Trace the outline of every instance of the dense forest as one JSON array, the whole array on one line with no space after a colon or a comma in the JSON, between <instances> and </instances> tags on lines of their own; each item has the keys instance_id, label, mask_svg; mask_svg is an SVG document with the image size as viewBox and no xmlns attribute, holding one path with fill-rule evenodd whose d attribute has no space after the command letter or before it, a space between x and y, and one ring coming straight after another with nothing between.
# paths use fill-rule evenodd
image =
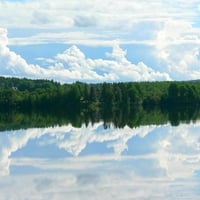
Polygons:
<instances>
[{"instance_id":1,"label":"dense forest","mask_svg":"<svg viewBox=\"0 0 200 200\"><path fill-rule=\"evenodd\" d=\"M36 80L0 77L0 114L0 121L5 121L6 113L11 113L18 119L15 115L15 113L23 113L26 117L22 120L28 119L27 116L41 116L52 116L52 119L48 122L48 125L53 125L49 122L54 118L60 124L68 122L73 123L77 126L84 122L86 124L90 121L94 122L101 119L104 120L105 124L111 121L118 127L122 127L127 124L133 127L138 125L139 121L145 121L144 123L148 124L148 120L155 117L158 123L166 123L168 119L175 125L181 120L197 119L199 115L197 112L200 106L200 82L196 81L180 82L137 82L115 83L108 83L90 84L78 82L71 84L63 84L48 80ZM144 119L144 116L148 116L148 113L151 113L148 119ZM37 121L36 118L31 121Z\"/></svg>"},{"instance_id":2,"label":"dense forest","mask_svg":"<svg viewBox=\"0 0 200 200\"><path fill-rule=\"evenodd\" d=\"M143 82L111 83L89 84L78 82L71 84L62 84L47 80L36 80L0 77L0 109L23 109L27 110L36 109L45 109L52 110L60 108L70 110L87 108L85 109L99 109L103 108L110 109L119 109L123 107L129 108L141 106L147 108L157 106L171 107L176 106L200 106L200 82Z\"/></svg>"}]
</instances>

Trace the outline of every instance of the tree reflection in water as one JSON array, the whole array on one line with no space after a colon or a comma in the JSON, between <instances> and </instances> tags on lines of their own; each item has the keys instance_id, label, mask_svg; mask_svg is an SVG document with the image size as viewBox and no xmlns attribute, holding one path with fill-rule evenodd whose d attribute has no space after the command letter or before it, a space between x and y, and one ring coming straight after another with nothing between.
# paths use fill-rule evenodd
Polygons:
<instances>
[{"instance_id":1,"label":"tree reflection in water","mask_svg":"<svg viewBox=\"0 0 200 200\"><path fill-rule=\"evenodd\" d=\"M109 124L113 125L117 128L122 128L127 125L131 128L136 127L143 125L160 125L169 123L173 126L177 126L181 123L189 123L192 121L194 122L200 118L200 111L198 107L194 107L172 107L168 108L166 107L161 109L156 107L152 108L133 107L128 109L127 107L115 108L104 108L97 110L72 109L70 110L42 110L38 111L34 110L27 112L18 112L13 110L8 112L4 111L0 112L0 130L13 130L30 128L35 127L46 127L59 126L64 125L71 124L75 127L81 127L83 123L87 126L90 122L93 124L100 121L103 121L105 125L104 128L109 128Z\"/></svg>"}]
</instances>

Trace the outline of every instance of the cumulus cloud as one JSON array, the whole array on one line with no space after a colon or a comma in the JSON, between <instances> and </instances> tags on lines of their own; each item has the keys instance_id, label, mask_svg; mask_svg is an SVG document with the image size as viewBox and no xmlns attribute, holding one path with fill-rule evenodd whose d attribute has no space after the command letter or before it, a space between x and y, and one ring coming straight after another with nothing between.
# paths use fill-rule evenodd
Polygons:
<instances>
[{"instance_id":1,"label":"cumulus cloud","mask_svg":"<svg viewBox=\"0 0 200 200\"><path fill-rule=\"evenodd\" d=\"M0 67L1 65L0 71L1 75L12 76L25 76L34 77L38 75L39 73L43 73L43 71L39 66L35 65L30 65L19 55L18 55L10 50L7 46L8 42L7 34L7 30L1 28L0 31L0 36L1 40L0 45Z\"/></svg>"},{"instance_id":2,"label":"cumulus cloud","mask_svg":"<svg viewBox=\"0 0 200 200\"><path fill-rule=\"evenodd\" d=\"M68 70L71 72L76 73L71 78L75 80L80 80L90 82L94 82L94 80L99 81L107 81L111 82L120 81L136 81L159 80L171 80L168 74L159 72L154 70L143 63L134 64L127 60L125 51L121 49L118 45L114 45L112 53L106 55L108 55L110 59L93 59L87 58L82 51L75 46L73 46L61 54L58 54L55 58L55 65L63 66L63 70ZM51 69L54 69L54 66L51 66Z\"/></svg>"},{"instance_id":3,"label":"cumulus cloud","mask_svg":"<svg viewBox=\"0 0 200 200\"><path fill-rule=\"evenodd\" d=\"M77 70L74 63L73 70L68 67L73 63L63 63L55 59L56 66L51 66L48 71L44 71L42 66L38 66L28 65L32 70L31 75L34 71L36 77L41 74L45 74L47 79L49 77L58 80L66 80L70 77L80 80L87 81L91 81L95 80L99 81L150 80L166 80L173 79L177 80L196 79L200 77L199 62L199 46L200 42L199 13L199 6L197 1L176 0L172 3L168 1L152 0L150 3L148 0L138 1L119 0L114 2L109 0L102 2L101 0L89 1L85 1L83 5L77 0L67 3L63 0L56 2L44 0L36 1L6 1L0 2L0 19L1 25L6 27L13 31L13 38L9 39L9 44L17 45L22 44L60 43L90 45L112 46L114 40L118 40L120 44L142 44L144 49L151 45L156 50L149 53L149 58L153 53L155 61L152 62L157 66L152 66L151 62L132 63L128 61L125 54L123 55L123 61L111 56L108 60L82 58L76 66L80 69L81 61L86 65L91 61L90 70L84 73ZM3 72L7 72L10 70L14 73L19 75L26 70L25 76L29 73L27 67L23 67L20 71L19 67L9 67ZM20 37L15 37L15 29L20 28L26 31ZM13 54L9 56L15 61L22 62L22 59ZM63 65L65 70L62 74L54 69L58 68ZM36 30L34 34L30 34L32 27ZM114 44L113 53L116 53L117 46ZM9 55L2 63L6 65ZM146 55L141 55L141 62ZM67 56L67 52L63 52L63 56ZM96 67L102 74L97 73ZM35 71L42 70L37 74ZM8 40L5 37L3 41ZM41 24L44 29L41 29ZM144 72L141 76L141 71Z\"/></svg>"},{"instance_id":4,"label":"cumulus cloud","mask_svg":"<svg viewBox=\"0 0 200 200\"><path fill-rule=\"evenodd\" d=\"M4 29L0 29L1 45L1 57L0 61L1 67L0 71L2 75L35 78L45 78L63 82L85 81L86 82L99 82L140 81L176 80L194 79L198 79L200 74L199 64L200 66L200 51L199 47L200 41L200 32L198 36L199 29L194 30L189 23L184 22L180 25L180 21L169 20L163 23L156 35L154 53L155 58L159 64L155 71L154 66L149 66L142 62L135 64L127 59L127 51L122 49L117 42L113 42L113 48L112 52L106 53L107 59L95 59L87 58L85 54L77 46L73 45L68 49L62 53L57 54L54 58L47 58L45 66L49 66L48 68L37 65L29 64L19 55L9 50L8 45L7 31ZM43 39L48 41L48 35L40 35Z\"/></svg>"},{"instance_id":5,"label":"cumulus cloud","mask_svg":"<svg viewBox=\"0 0 200 200\"><path fill-rule=\"evenodd\" d=\"M163 66L165 71L169 73L173 79L179 80L194 79L198 79L200 74L200 67L199 69L200 61L200 46L199 48L200 40L200 29L192 27L191 23L183 21L177 20L167 20L163 25L162 29L157 33L156 44L156 54L158 58Z\"/></svg>"},{"instance_id":6,"label":"cumulus cloud","mask_svg":"<svg viewBox=\"0 0 200 200\"><path fill-rule=\"evenodd\" d=\"M121 49L118 45L114 45L113 52L109 54L110 59L93 59L87 58L81 50L76 46L72 46L68 49L62 53L57 55L51 62L48 68L44 68L38 65L29 64L20 56L10 50L7 45L7 41L6 30L1 29L0 34L1 39L2 37L1 46L1 52L0 65L2 66L0 70L1 75L12 76L17 76L22 77L24 76L32 78L44 78L53 79L57 81L66 82L82 81L91 82L99 82L106 81L110 82L119 81L136 81L159 80L171 80L167 73L161 73L154 70L143 63L134 64L127 60L125 51Z\"/></svg>"},{"instance_id":7,"label":"cumulus cloud","mask_svg":"<svg viewBox=\"0 0 200 200\"><path fill-rule=\"evenodd\" d=\"M67 3L63 0L54 3L53 1L42 0L40 1L0 2L0 14L1 24L10 29L14 33L13 28L22 28L26 31L23 36L10 38L8 43L16 45L23 44L59 43L90 45L113 46L113 41L118 40L120 44L142 44L144 49L150 46L156 50L149 52L149 57L154 54L154 62L142 62L148 55L141 54L141 63L133 63L128 60L125 51L120 59L113 55L122 48L114 44L112 53L105 59L100 59L80 58L79 63L66 62L62 60L58 60L58 56L69 56L67 51L55 56L54 61L55 65L51 64L48 70L44 70L42 66L30 65L27 67L25 59L23 66L13 67L9 66L2 74L9 74L9 72L20 75L32 77L33 71L38 78L42 73L45 78L71 82L76 80L87 81L116 81L167 80L171 79L175 80L198 79L200 75L199 62L199 46L200 42L199 13L197 1L175 0L173 4L168 1L151 0L136 1L120 0L115 2L95 0L96 1L87 1L83 4L76 0L72 2ZM6 65L9 59L13 59L10 65L14 62L20 63L23 60L17 55L10 52L9 56L2 58L2 64ZM29 33L30 27L36 30L35 35ZM41 30L41 24L45 29ZM73 46L70 51L75 50ZM90 69L85 66L90 65ZM62 75L60 70L62 68ZM9 39L5 38L4 41ZM32 69L32 72L28 72Z\"/></svg>"}]
</instances>

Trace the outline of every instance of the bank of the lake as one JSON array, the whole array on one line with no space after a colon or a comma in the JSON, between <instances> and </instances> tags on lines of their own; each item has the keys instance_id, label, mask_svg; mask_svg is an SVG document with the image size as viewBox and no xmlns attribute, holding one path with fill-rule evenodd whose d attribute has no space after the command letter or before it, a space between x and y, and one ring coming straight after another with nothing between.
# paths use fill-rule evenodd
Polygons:
<instances>
[{"instance_id":1,"label":"bank of the lake","mask_svg":"<svg viewBox=\"0 0 200 200\"><path fill-rule=\"evenodd\" d=\"M52 126L68 124L70 123L79 128L84 122L86 125L90 122L95 123L103 120L106 128L111 122L116 127L123 128L126 124L130 127L137 127L141 125L160 124L165 124L169 122L173 125L177 125L181 122L187 122L198 120L200 117L199 109L200 101L200 82L196 81L180 82L146 82L108 83L90 84L77 82L72 84L61 84L53 81L45 80L36 80L0 77L0 129L3 130L10 128L11 129Z\"/></svg>"}]
</instances>

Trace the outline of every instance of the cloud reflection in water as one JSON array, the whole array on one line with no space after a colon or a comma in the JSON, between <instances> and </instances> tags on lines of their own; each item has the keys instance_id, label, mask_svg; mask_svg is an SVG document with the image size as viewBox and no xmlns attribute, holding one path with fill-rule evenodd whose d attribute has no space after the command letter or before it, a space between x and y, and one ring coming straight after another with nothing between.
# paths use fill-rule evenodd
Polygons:
<instances>
[{"instance_id":1,"label":"cloud reflection in water","mask_svg":"<svg viewBox=\"0 0 200 200\"><path fill-rule=\"evenodd\" d=\"M72 127L71 125L59 127L22 130L14 131L6 131L0 133L0 166L1 170L0 185L1 189L0 194L0 199L67 199L106 199L171 199L180 199L184 196L185 199L196 199L200 197L198 190L198 186L200 162L200 123L192 124L183 124L177 127L173 127L169 125L159 126L143 126L133 129L126 127L123 129L116 129L111 126L110 129L103 129L103 123L100 122L92 126L77 128ZM48 150L55 149L54 153ZM42 156L39 155L43 152Z\"/></svg>"}]
</instances>

